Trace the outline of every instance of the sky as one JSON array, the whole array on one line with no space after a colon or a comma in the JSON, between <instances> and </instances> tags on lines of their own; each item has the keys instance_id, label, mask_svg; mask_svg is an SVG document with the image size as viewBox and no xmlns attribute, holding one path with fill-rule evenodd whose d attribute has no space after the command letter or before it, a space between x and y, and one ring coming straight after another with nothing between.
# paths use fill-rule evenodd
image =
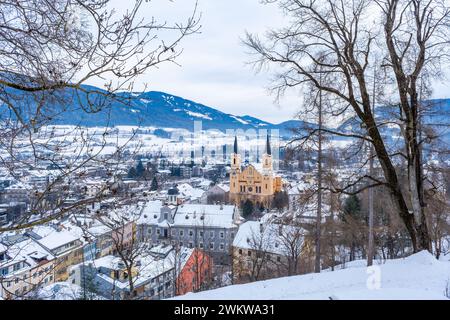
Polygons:
<instances>
[{"instance_id":1,"label":"sky","mask_svg":"<svg viewBox=\"0 0 450 320\"><path fill-rule=\"evenodd\" d=\"M139 85L147 84L147 91L161 91L201 103L227 113L238 115L250 115L273 123L277 123L292 119L301 106L302 99L298 92L289 92L279 102L275 102L275 98L268 90L272 75L265 71L257 73L249 63L253 59L248 50L241 41L246 31L262 35L270 28L283 26L286 19L275 4L261 4L259 0L198 0L198 10L201 14L201 33L186 37L180 46L184 52L177 60L178 65L172 64L163 64L140 77L135 89L140 90ZM192 12L196 0L152 0L143 4L142 11L147 18L153 16L160 21L166 20L170 23L186 20ZM449 97L448 87L438 82L435 86L435 97ZM129 7L129 1L113 0L112 5L119 12Z\"/></svg>"}]
</instances>

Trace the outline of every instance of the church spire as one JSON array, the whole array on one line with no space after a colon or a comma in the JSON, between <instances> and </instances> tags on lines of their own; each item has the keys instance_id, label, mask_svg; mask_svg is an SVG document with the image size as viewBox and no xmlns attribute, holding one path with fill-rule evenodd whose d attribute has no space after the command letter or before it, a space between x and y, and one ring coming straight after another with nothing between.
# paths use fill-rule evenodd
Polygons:
<instances>
[{"instance_id":1,"label":"church spire","mask_svg":"<svg viewBox=\"0 0 450 320\"><path fill-rule=\"evenodd\" d=\"M237 136L235 136L234 145L234 146L233 150L234 154L238 154L238 149L237 140Z\"/></svg>"},{"instance_id":2,"label":"church spire","mask_svg":"<svg viewBox=\"0 0 450 320\"><path fill-rule=\"evenodd\" d=\"M271 155L271 147L270 145L269 134L267 134L266 147L266 153L267 155Z\"/></svg>"}]
</instances>

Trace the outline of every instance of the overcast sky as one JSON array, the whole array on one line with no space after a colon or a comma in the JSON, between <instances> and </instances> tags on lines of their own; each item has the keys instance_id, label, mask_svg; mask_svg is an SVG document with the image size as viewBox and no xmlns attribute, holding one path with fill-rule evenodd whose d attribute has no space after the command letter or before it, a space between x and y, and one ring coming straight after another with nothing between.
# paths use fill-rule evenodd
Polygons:
<instances>
[{"instance_id":1,"label":"overcast sky","mask_svg":"<svg viewBox=\"0 0 450 320\"><path fill-rule=\"evenodd\" d=\"M242 45L240 38L244 37L245 31L262 34L270 27L278 27L284 24L284 18L275 4L263 5L257 0L198 0L198 9L201 13L201 33L186 38L181 45L184 51L177 61L181 66L171 64L161 65L158 69L154 69L139 79L143 83L148 83L148 90L157 91L162 91L201 103L225 112L240 115L249 115L275 123L292 119L301 104L301 98L292 93L288 94L279 104L274 104L274 97L269 94L267 90L271 75L267 73L256 73L248 63L251 59L247 48ZM147 16L155 16L158 20L182 21L188 17L194 6L195 0L154 0L144 4L143 11ZM436 87L436 97L450 96L447 89L441 84ZM128 1L114 0L114 5L118 12L127 7Z\"/></svg>"}]
</instances>

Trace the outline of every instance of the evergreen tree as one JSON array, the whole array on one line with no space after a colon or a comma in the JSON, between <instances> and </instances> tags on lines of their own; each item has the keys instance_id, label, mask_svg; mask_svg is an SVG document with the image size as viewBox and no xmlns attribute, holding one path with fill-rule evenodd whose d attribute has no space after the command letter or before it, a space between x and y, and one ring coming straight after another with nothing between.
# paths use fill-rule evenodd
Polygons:
<instances>
[{"instance_id":1,"label":"evergreen tree","mask_svg":"<svg viewBox=\"0 0 450 320\"><path fill-rule=\"evenodd\" d=\"M242 208L242 213L244 218L246 218L250 216L253 213L254 209L253 202L248 199L243 203Z\"/></svg>"},{"instance_id":2,"label":"evergreen tree","mask_svg":"<svg viewBox=\"0 0 450 320\"><path fill-rule=\"evenodd\" d=\"M284 208L288 206L289 202L288 195L285 191L280 191L282 192L276 192L273 199L272 206L280 211Z\"/></svg>"},{"instance_id":3,"label":"evergreen tree","mask_svg":"<svg viewBox=\"0 0 450 320\"><path fill-rule=\"evenodd\" d=\"M133 167L131 167L128 172L127 177L133 179L137 177L137 173L135 168Z\"/></svg>"},{"instance_id":4,"label":"evergreen tree","mask_svg":"<svg viewBox=\"0 0 450 320\"><path fill-rule=\"evenodd\" d=\"M344 213L343 219L345 222L345 216L349 216L356 220L360 220L364 217L362 217L361 204L360 200L357 195L351 195L345 200L343 210L343 215Z\"/></svg>"},{"instance_id":5,"label":"evergreen tree","mask_svg":"<svg viewBox=\"0 0 450 320\"><path fill-rule=\"evenodd\" d=\"M158 189L158 182L155 176L154 176L152 180L151 186L150 190L153 191L157 191Z\"/></svg>"},{"instance_id":6,"label":"evergreen tree","mask_svg":"<svg viewBox=\"0 0 450 320\"><path fill-rule=\"evenodd\" d=\"M143 165L141 160L140 159L136 167L137 178L138 177L142 177L145 171L145 169Z\"/></svg>"}]
</instances>

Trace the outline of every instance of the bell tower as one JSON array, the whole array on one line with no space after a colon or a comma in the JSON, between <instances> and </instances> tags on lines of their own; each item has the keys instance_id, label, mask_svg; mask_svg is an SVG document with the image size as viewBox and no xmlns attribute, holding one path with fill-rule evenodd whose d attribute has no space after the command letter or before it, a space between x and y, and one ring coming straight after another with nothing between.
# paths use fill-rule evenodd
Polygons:
<instances>
[{"instance_id":1,"label":"bell tower","mask_svg":"<svg viewBox=\"0 0 450 320\"><path fill-rule=\"evenodd\" d=\"M232 171L240 171L241 165L241 160L240 156L238 152L237 137L236 135L235 137L233 149L233 152L231 156L231 167Z\"/></svg>"},{"instance_id":2,"label":"bell tower","mask_svg":"<svg viewBox=\"0 0 450 320\"><path fill-rule=\"evenodd\" d=\"M263 169L266 171L272 171L273 167L272 159L270 142L269 137L269 135L267 135L265 150L265 152L262 157L263 165Z\"/></svg>"},{"instance_id":3,"label":"bell tower","mask_svg":"<svg viewBox=\"0 0 450 320\"><path fill-rule=\"evenodd\" d=\"M239 185L239 178L241 171L241 159L239 154L238 153L237 137L235 136L233 152L231 156L231 162L230 183L230 195L235 194L237 194L240 186Z\"/></svg>"}]
</instances>

